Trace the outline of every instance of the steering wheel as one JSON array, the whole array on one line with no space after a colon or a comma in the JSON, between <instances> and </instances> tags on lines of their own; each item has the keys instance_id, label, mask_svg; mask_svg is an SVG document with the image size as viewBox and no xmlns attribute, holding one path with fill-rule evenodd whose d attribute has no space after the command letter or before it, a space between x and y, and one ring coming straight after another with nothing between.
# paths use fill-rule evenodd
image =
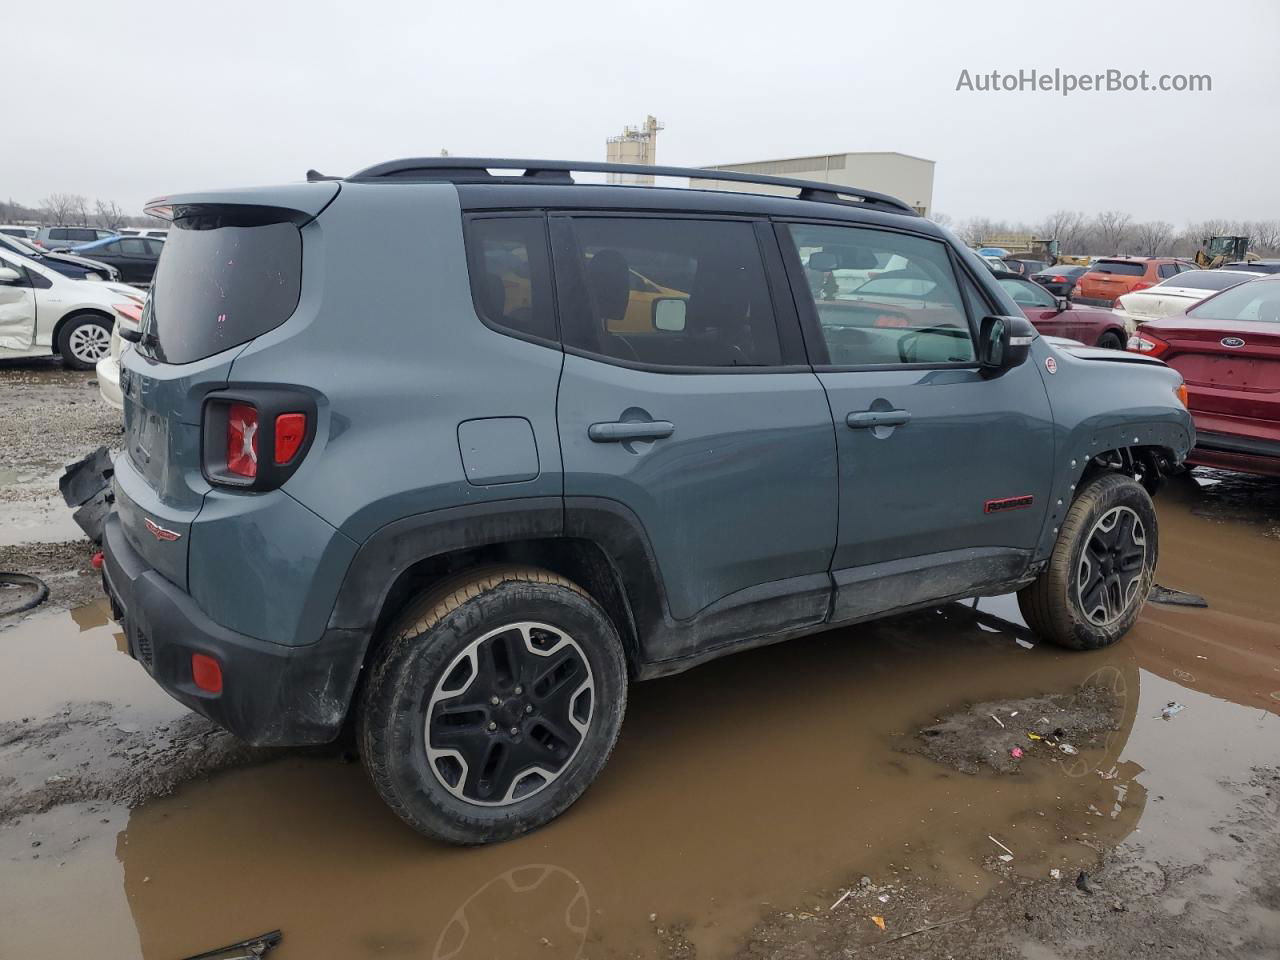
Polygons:
<instances>
[{"instance_id":1,"label":"steering wheel","mask_svg":"<svg viewBox=\"0 0 1280 960\"><path fill-rule=\"evenodd\" d=\"M919 337L927 334L948 337L957 340L970 340L969 330L953 327L933 326L914 330L900 338L897 345L900 361L904 363L916 363Z\"/></svg>"}]
</instances>

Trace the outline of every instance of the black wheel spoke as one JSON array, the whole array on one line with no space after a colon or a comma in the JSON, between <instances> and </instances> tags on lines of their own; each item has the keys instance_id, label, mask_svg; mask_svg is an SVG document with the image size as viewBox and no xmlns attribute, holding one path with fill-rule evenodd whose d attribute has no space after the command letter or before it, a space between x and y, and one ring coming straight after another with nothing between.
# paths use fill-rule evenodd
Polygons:
<instances>
[{"instance_id":1,"label":"black wheel spoke","mask_svg":"<svg viewBox=\"0 0 1280 960\"><path fill-rule=\"evenodd\" d=\"M1146 571L1148 560L1144 531L1139 516L1130 507L1114 507L1097 520L1086 539L1080 565L1077 570L1076 591L1083 616L1096 626L1108 626L1126 614L1133 599L1131 588Z\"/></svg>"},{"instance_id":2,"label":"black wheel spoke","mask_svg":"<svg viewBox=\"0 0 1280 960\"><path fill-rule=\"evenodd\" d=\"M428 753L437 776L451 792L465 800L482 804L517 802L553 781L575 756L583 741L582 727L590 722L594 700L591 672L580 646L564 633L540 624L513 624L481 636L459 654L445 672L432 697L426 731Z\"/></svg>"}]
</instances>

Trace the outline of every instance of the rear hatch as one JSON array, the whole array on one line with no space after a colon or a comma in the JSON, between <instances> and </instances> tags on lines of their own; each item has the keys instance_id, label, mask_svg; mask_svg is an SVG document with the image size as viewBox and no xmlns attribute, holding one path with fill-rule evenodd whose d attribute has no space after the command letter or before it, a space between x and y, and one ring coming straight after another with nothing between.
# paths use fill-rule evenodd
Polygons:
<instances>
[{"instance_id":1,"label":"rear hatch","mask_svg":"<svg viewBox=\"0 0 1280 960\"><path fill-rule=\"evenodd\" d=\"M272 192L251 191L193 195L168 199L148 207L174 219L142 317L141 342L122 356L121 385L124 402L125 452L116 462L117 510L126 536L148 564L177 586L187 589L187 558L192 526L210 489L201 470L201 422L204 397L225 385L233 361L245 343L285 322L297 307L301 285L302 242L299 227L322 209L337 192L337 184L328 183L284 188Z\"/></svg>"},{"instance_id":2,"label":"rear hatch","mask_svg":"<svg viewBox=\"0 0 1280 960\"><path fill-rule=\"evenodd\" d=\"M1161 321L1157 327L1148 328L1169 346L1159 357L1181 374L1187 383L1190 407L1199 432L1228 434L1280 442L1280 324L1260 322L1225 323L1221 321L1179 318Z\"/></svg>"},{"instance_id":3,"label":"rear hatch","mask_svg":"<svg viewBox=\"0 0 1280 960\"><path fill-rule=\"evenodd\" d=\"M1139 261L1113 260L1100 260L1091 266L1090 270L1081 277L1077 286L1077 300L1107 306L1111 306L1116 298L1133 290L1136 285L1141 283L1146 271L1146 264Z\"/></svg>"}]
</instances>

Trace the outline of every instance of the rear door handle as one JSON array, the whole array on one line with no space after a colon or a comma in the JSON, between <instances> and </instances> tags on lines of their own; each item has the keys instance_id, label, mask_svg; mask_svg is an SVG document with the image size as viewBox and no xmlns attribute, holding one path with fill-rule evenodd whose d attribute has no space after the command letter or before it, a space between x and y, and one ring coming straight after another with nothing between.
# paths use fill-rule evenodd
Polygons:
<instances>
[{"instance_id":1,"label":"rear door handle","mask_svg":"<svg viewBox=\"0 0 1280 960\"><path fill-rule=\"evenodd\" d=\"M864 429L882 426L898 426L906 424L911 420L911 412L904 410L896 409L884 411L863 411L849 413L846 418L847 426L854 429Z\"/></svg>"},{"instance_id":2,"label":"rear door handle","mask_svg":"<svg viewBox=\"0 0 1280 960\"><path fill-rule=\"evenodd\" d=\"M603 422L591 424L588 429L588 435L591 440L598 443L664 439L671 436L674 430L674 424L668 421L625 421Z\"/></svg>"}]
</instances>

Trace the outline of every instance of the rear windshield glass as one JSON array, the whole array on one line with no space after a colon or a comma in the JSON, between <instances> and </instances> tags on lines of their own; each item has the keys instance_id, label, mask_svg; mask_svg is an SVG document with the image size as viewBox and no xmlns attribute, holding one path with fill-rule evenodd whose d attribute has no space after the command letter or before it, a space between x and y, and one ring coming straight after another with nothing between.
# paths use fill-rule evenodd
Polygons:
<instances>
[{"instance_id":1,"label":"rear windshield glass","mask_svg":"<svg viewBox=\"0 0 1280 960\"><path fill-rule=\"evenodd\" d=\"M1239 285L1206 300L1186 311L1187 316L1199 319L1241 321L1255 321L1269 323L1280 323L1280 279L1267 278Z\"/></svg>"},{"instance_id":2,"label":"rear windshield glass","mask_svg":"<svg viewBox=\"0 0 1280 960\"><path fill-rule=\"evenodd\" d=\"M1091 272L1109 274L1131 276L1143 276L1147 269L1145 263L1122 261L1099 261L1091 266Z\"/></svg>"},{"instance_id":3,"label":"rear windshield glass","mask_svg":"<svg viewBox=\"0 0 1280 960\"><path fill-rule=\"evenodd\" d=\"M241 216L218 216L185 217L176 221L163 246L149 299L144 344L158 360L171 363L188 363L244 343L281 325L295 310L300 296L302 243L299 229L291 222L256 223Z\"/></svg>"},{"instance_id":4,"label":"rear windshield glass","mask_svg":"<svg viewBox=\"0 0 1280 960\"><path fill-rule=\"evenodd\" d=\"M1252 278L1238 273L1211 270L1193 270L1183 272L1160 282L1157 286L1209 290L1222 290Z\"/></svg>"}]
</instances>

